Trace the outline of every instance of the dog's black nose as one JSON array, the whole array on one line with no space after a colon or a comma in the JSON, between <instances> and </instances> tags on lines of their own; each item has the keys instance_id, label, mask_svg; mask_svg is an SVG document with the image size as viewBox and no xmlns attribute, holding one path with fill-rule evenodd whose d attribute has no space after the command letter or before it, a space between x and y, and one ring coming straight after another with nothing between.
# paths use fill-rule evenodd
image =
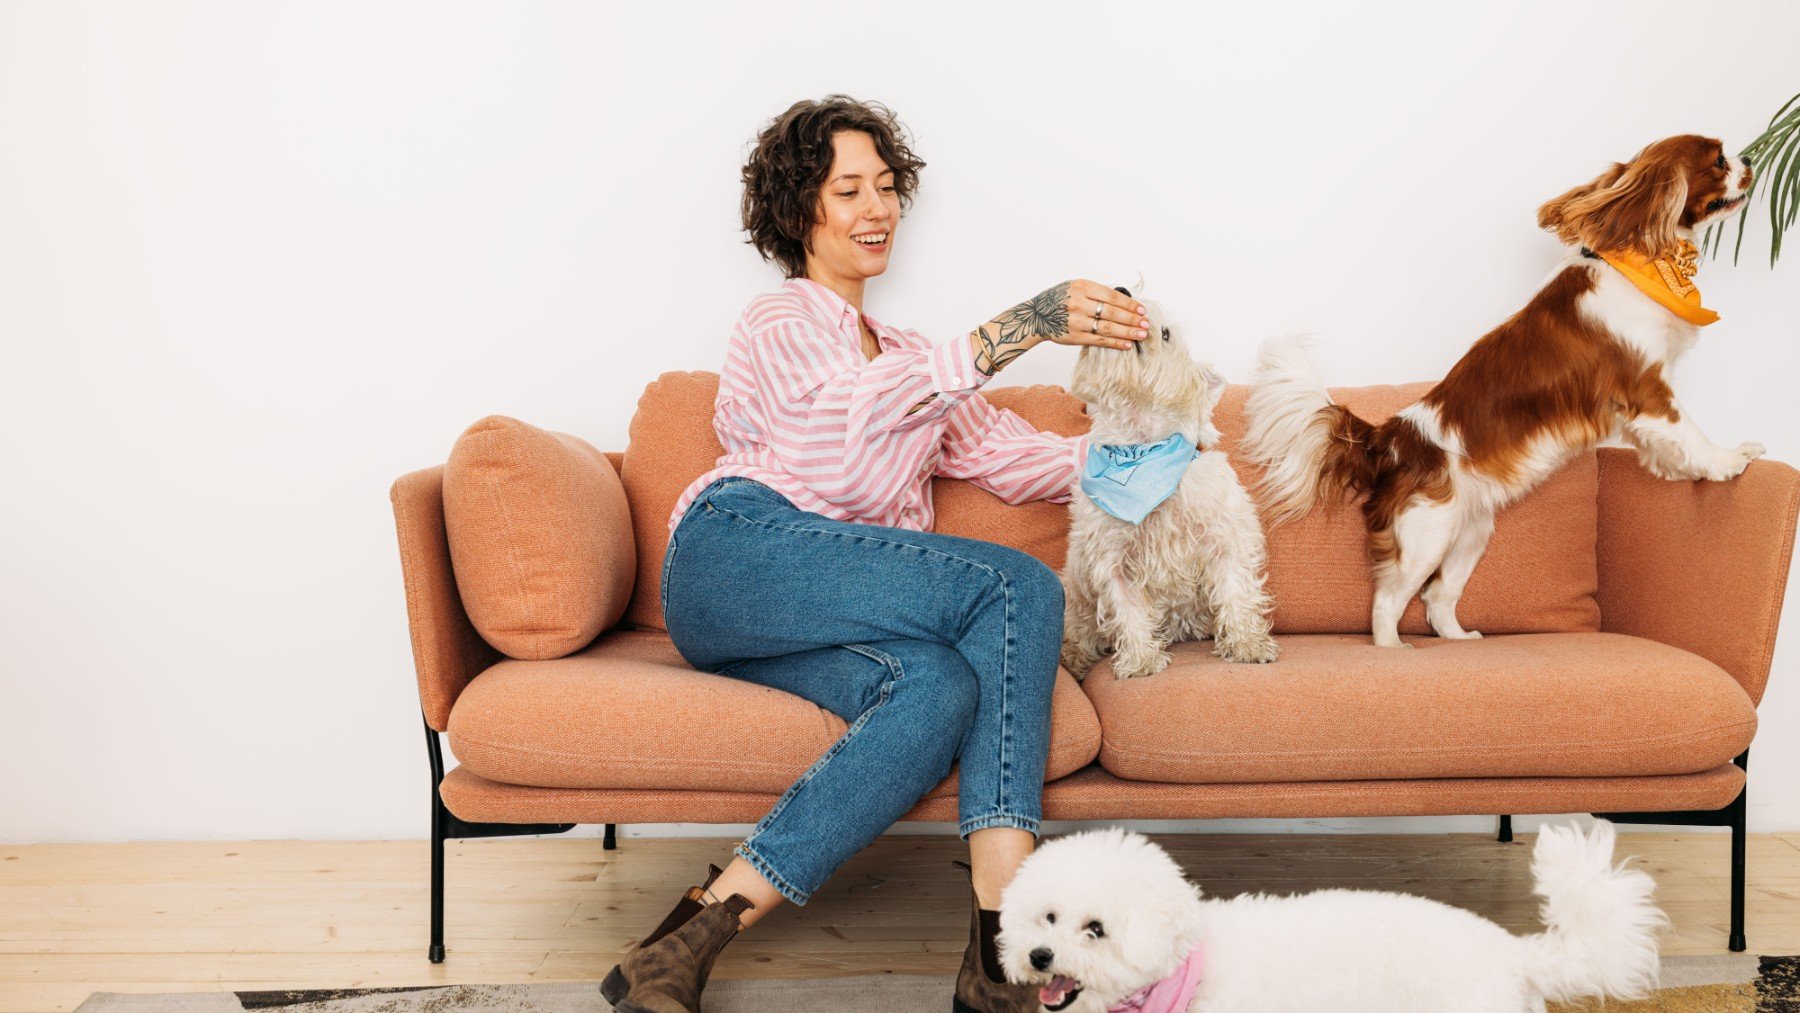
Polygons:
<instances>
[{"instance_id":1,"label":"dog's black nose","mask_svg":"<svg viewBox=\"0 0 1800 1013\"><path fill-rule=\"evenodd\" d=\"M1029 952L1029 960L1034 969L1040 971L1047 970L1053 959L1053 953L1049 948L1039 947Z\"/></svg>"},{"instance_id":2,"label":"dog's black nose","mask_svg":"<svg viewBox=\"0 0 1800 1013\"><path fill-rule=\"evenodd\" d=\"M1746 169L1752 168L1752 159L1747 155L1739 157Z\"/></svg>"}]
</instances>

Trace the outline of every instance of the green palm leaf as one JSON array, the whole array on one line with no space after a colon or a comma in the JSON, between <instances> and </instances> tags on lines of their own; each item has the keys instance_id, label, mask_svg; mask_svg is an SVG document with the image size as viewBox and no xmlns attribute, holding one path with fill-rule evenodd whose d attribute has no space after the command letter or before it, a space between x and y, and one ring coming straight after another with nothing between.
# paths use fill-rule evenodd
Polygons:
<instances>
[{"instance_id":1,"label":"green palm leaf","mask_svg":"<svg viewBox=\"0 0 1800 1013\"><path fill-rule=\"evenodd\" d=\"M1771 120L1768 129L1743 149L1740 157L1750 160L1758 175L1752 189L1751 202L1761 194L1768 205L1771 230L1770 266L1774 266L1779 257L1784 234L1800 217L1800 93L1780 108ZM1715 258L1723 244L1724 224L1709 225L1702 239L1702 250ZM1738 263L1749 206L1738 212L1738 234L1734 245L1733 264Z\"/></svg>"}]
</instances>

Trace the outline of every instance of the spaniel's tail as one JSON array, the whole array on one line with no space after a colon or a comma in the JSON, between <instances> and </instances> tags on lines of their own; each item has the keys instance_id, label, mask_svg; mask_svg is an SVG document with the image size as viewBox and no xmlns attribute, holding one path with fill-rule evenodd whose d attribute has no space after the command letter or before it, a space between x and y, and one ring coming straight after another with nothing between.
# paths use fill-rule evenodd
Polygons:
<instances>
[{"instance_id":1,"label":"spaniel's tail","mask_svg":"<svg viewBox=\"0 0 1800 1013\"><path fill-rule=\"evenodd\" d=\"M1298 337L1279 337L1266 340L1260 350L1258 370L1246 407L1248 423L1243 449L1247 458L1264 470L1256 491L1265 511L1275 525L1302 516L1322 499L1339 497L1347 491L1365 492L1374 485L1379 431L1343 406L1333 402L1306 353L1309 341Z\"/></svg>"}]
</instances>

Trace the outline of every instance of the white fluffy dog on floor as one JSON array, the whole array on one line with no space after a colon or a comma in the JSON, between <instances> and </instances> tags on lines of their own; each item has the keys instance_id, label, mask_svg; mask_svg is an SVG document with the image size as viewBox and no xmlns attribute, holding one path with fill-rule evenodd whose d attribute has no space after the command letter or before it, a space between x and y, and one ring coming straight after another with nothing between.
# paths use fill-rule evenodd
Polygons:
<instances>
[{"instance_id":1,"label":"white fluffy dog on floor","mask_svg":"<svg viewBox=\"0 0 1800 1013\"><path fill-rule=\"evenodd\" d=\"M1210 417L1225 383L1216 372L1192 359L1180 330L1157 303L1143 299L1151 336L1125 351L1084 345L1073 374L1071 392L1087 404L1092 450L1073 498L1070 543L1063 574L1066 602L1063 666L1079 679L1104 655L1112 652L1114 672L1120 679L1155 674L1170 664L1169 643L1212 638L1216 655L1233 662L1270 663L1278 654L1268 619L1264 537L1254 504L1222 452L1210 449L1220 439Z\"/></svg>"},{"instance_id":2,"label":"white fluffy dog on floor","mask_svg":"<svg viewBox=\"0 0 1800 1013\"><path fill-rule=\"evenodd\" d=\"M1139 835L1112 828L1051 840L1029 858L1002 895L999 945L1003 967L1012 981L1040 985L1040 999L1049 1010L1161 1013L1402 1013L1542 1013L1546 1000L1567 1001L1590 995L1635 1000L1654 990L1659 968L1656 934L1667 921L1651 900L1655 885L1646 873L1613 864L1613 825L1601 821L1588 834L1573 826L1540 830L1531 863L1547 931L1520 937L1475 914L1427 899L1389 892L1330 890L1288 897L1250 895L1206 901L1163 850Z\"/></svg>"}]
</instances>

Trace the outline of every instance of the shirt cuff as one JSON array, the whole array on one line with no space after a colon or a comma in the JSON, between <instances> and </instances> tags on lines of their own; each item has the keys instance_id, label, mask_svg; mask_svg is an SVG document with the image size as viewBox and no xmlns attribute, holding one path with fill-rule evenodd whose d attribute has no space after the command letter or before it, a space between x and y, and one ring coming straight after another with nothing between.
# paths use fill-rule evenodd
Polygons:
<instances>
[{"instance_id":1,"label":"shirt cuff","mask_svg":"<svg viewBox=\"0 0 1800 1013\"><path fill-rule=\"evenodd\" d=\"M952 392L977 389L990 378L976 368L970 341L966 335L934 347L928 355L928 368L935 390L942 392Z\"/></svg>"},{"instance_id":2,"label":"shirt cuff","mask_svg":"<svg viewBox=\"0 0 1800 1013\"><path fill-rule=\"evenodd\" d=\"M1074 488L1078 485L1083 474L1091 442L1089 435L1082 435L1072 440L1072 452L1073 458L1071 470L1071 478L1068 488L1071 494Z\"/></svg>"}]
</instances>

